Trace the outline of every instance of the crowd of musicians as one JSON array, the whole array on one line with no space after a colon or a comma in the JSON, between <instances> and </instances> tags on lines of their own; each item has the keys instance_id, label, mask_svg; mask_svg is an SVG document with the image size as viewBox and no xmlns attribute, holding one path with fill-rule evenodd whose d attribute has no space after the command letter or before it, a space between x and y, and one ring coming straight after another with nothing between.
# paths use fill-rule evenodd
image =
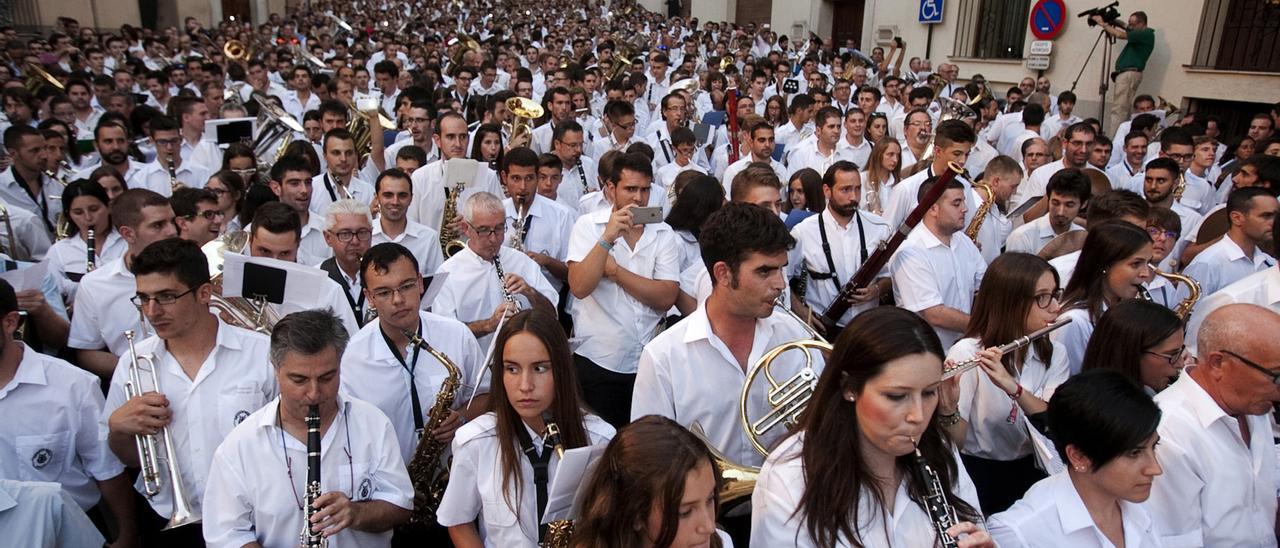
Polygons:
<instances>
[{"instance_id":1,"label":"crowd of musicians","mask_svg":"<svg viewBox=\"0 0 1280 548\"><path fill-rule=\"evenodd\" d=\"M209 30L190 17L183 29L95 31L70 20L34 40L3 28L0 271L0 544L16 546L479 546L1276 547L1278 473L1275 408L1280 398L1280 270L1273 255L1280 232L1280 103L1236 129L1138 93L1100 119L1075 116L1076 95L1029 76L1005 90L951 63L932 67L900 39L868 50L757 26L669 19L627 2L322 2L256 26L233 18ZM1154 33L1140 11L1103 27L1125 41L1120 78L1137 89ZM287 272L281 301L248 290L266 272ZM237 120L253 120L247 139L213 136Z\"/></svg>"}]
</instances>

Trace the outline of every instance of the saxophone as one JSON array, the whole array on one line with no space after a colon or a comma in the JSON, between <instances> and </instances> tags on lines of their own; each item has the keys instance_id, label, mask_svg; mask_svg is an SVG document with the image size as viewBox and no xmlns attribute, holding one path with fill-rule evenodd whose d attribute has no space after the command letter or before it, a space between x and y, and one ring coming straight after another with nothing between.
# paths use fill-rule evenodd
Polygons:
<instances>
[{"instance_id":1,"label":"saxophone","mask_svg":"<svg viewBox=\"0 0 1280 548\"><path fill-rule=\"evenodd\" d=\"M957 541L945 532L959 521L954 509L947 500L946 493L937 474L924 458L917 447L914 456L914 462L926 488L924 506L934 524L938 539L938 545L942 548L955 548L959 545Z\"/></svg>"},{"instance_id":2,"label":"saxophone","mask_svg":"<svg viewBox=\"0 0 1280 548\"><path fill-rule=\"evenodd\" d=\"M1184 323L1188 320L1191 312L1201 295L1201 288L1199 283L1194 279L1186 275L1169 272L1165 272L1155 269L1155 274L1163 277L1175 283L1182 283L1187 286L1189 293L1187 297L1180 302L1174 307L1173 311Z\"/></svg>"},{"instance_id":3,"label":"saxophone","mask_svg":"<svg viewBox=\"0 0 1280 548\"><path fill-rule=\"evenodd\" d=\"M321 493L320 481L321 477L321 443L319 406L313 405L308 408L308 414L305 420L308 429L307 438L307 454L308 464L307 481L304 494L304 512L302 529L299 536L299 548L323 548L327 546L327 540L322 533L313 532L311 528L311 519L316 513L315 502Z\"/></svg>"},{"instance_id":4,"label":"saxophone","mask_svg":"<svg viewBox=\"0 0 1280 548\"><path fill-rule=\"evenodd\" d=\"M415 503L409 523L418 526L436 523L436 511L441 503L449 475L448 464L443 461L443 453L447 444L438 440L430 433L442 424L449 415L461 382L461 371L451 360L422 339L415 331L403 330L402 334L409 339L412 345L425 350L444 366L448 373L428 414L414 454L407 467L415 491Z\"/></svg>"},{"instance_id":5,"label":"saxophone","mask_svg":"<svg viewBox=\"0 0 1280 548\"><path fill-rule=\"evenodd\" d=\"M979 191L985 198L984 202L977 210L973 218L963 233L976 243L978 235L986 217L994 205L994 192L989 185L981 183L975 183L973 187L975 191Z\"/></svg>"},{"instance_id":6,"label":"saxophone","mask_svg":"<svg viewBox=\"0 0 1280 548\"><path fill-rule=\"evenodd\" d=\"M447 259L465 247L465 243L460 239L460 235L452 226L458 218L457 205L458 199L465 187L465 182L457 182L452 190L445 188L446 197L439 234L443 254Z\"/></svg>"},{"instance_id":7,"label":"saxophone","mask_svg":"<svg viewBox=\"0 0 1280 548\"><path fill-rule=\"evenodd\" d=\"M523 245L526 231L525 222L525 218L527 214L527 210L524 204L524 196L517 196L515 202L516 216L512 224L513 231L511 236L510 247L518 251L524 251Z\"/></svg>"},{"instance_id":8,"label":"saxophone","mask_svg":"<svg viewBox=\"0 0 1280 548\"><path fill-rule=\"evenodd\" d=\"M572 539L573 531L573 520L557 520L547 524L547 529L541 547L546 548L568 548ZM558 427L554 422L546 420L546 428L543 437L549 445L553 447L558 457L563 461L564 451Z\"/></svg>"}]
</instances>

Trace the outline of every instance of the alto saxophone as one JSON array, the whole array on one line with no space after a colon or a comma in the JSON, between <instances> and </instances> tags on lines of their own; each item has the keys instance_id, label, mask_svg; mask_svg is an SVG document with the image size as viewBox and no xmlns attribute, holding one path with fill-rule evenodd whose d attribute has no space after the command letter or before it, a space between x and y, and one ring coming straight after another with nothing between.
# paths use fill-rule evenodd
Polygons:
<instances>
[{"instance_id":1,"label":"alto saxophone","mask_svg":"<svg viewBox=\"0 0 1280 548\"><path fill-rule=\"evenodd\" d=\"M524 251L523 245L526 231L525 222L525 218L528 212L524 204L524 200L523 196L517 196L515 202L516 216L512 224L513 231L511 236L510 247L518 251Z\"/></svg>"},{"instance_id":2,"label":"alto saxophone","mask_svg":"<svg viewBox=\"0 0 1280 548\"><path fill-rule=\"evenodd\" d=\"M1201 286L1195 279L1185 275L1169 272L1165 272L1155 269L1155 274L1163 277L1175 283L1182 283L1186 285L1188 289L1188 296L1177 304L1172 311L1184 322L1188 320L1191 312L1199 299L1201 295Z\"/></svg>"},{"instance_id":3,"label":"alto saxophone","mask_svg":"<svg viewBox=\"0 0 1280 548\"><path fill-rule=\"evenodd\" d=\"M311 519L316 513L315 502L321 493L321 443L319 406L313 405L308 408L308 414L305 420L308 429L307 438L307 455L308 463L307 482L305 487L303 524L300 534L300 548L323 548L327 546L327 540L322 533L313 532L311 526Z\"/></svg>"},{"instance_id":4,"label":"alto saxophone","mask_svg":"<svg viewBox=\"0 0 1280 548\"><path fill-rule=\"evenodd\" d=\"M946 531L959 522L954 509L947 499L946 492L937 474L924 458L917 447L914 456L914 461L926 489L924 505L934 525L938 540L938 545L942 548L954 548L958 546L957 540L951 537Z\"/></svg>"},{"instance_id":5,"label":"alto saxophone","mask_svg":"<svg viewBox=\"0 0 1280 548\"><path fill-rule=\"evenodd\" d=\"M987 216L995 203L994 191L990 186L982 183L975 183L973 187L975 191L981 192L984 196L984 203L977 210L973 218L968 226L965 230L965 235L975 242L977 242L978 234Z\"/></svg>"},{"instance_id":6,"label":"alto saxophone","mask_svg":"<svg viewBox=\"0 0 1280 548\"><path fill-rule=\"evenodd\" d=\"M415 491L415 503L409 522L418 526L436 523L436 512L442 500L449 476L449 464L443 461L443 454L446 444L436 439L431 433L445 421L451 411L461 380L461 371L449 358L422 339L416 332L405 330L401 333L409 339L412 345L426 351L444 366L448 373L427 416L414 454L407 467Z\"/></svg>"},{"instance_id":7,"label":"alto saxophone","mask_svg":"<svg viewBox=\"0 0 1280 548\"><path fill-rule=\"evenodd\" d=\"M460 239L460 235L453 227L458 218L457 205L458 199L465 187L465 182L457 182L452 190L445 188L446 197L439 234L443 254L447 259L465 247L465 243Z\"/></svg>"}]
</instances>

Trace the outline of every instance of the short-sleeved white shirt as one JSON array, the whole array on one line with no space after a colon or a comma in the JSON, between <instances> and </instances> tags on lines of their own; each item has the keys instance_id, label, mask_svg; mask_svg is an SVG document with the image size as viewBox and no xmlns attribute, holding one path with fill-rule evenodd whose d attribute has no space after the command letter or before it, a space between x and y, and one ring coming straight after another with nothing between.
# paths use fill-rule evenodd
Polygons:
<instances>
[{"instance_id":1,"label":"short-sleeved white shirt","mask_svg":"<svg viewBox=\"0 0 1280 548\"><path fill-rule=\"evenodd\" d=\"M1031 438L1025 423L1017 416L1023 414L1022 409L979 368L973 368L962 374L959 383L958 413L969 423L964 444L960 449L962 453L991 460L1012 461L1032 454ZM1068 379L1067 355L1061 345L1053 344L1050 363L1046 365L1033 350L1028 351L1016 380L1030 394L1047 402L1060 384ZM974 357L982 349L977 338L964 338L951 347L946 358L959 363Z\"/></svg>"},{"instance_id":2,"label":"short-sleeved white shirt","mask_svg":"<svg viewBox=\"0 0 1280 548\"><path fill-rule=\"evenodd\" d=\"M841 226L827 208L819 214L810 216L796 225L791 232L796 241L796 247L801 257L797 262L795 275L808 277L805 299L806 304L816 311L823 310L833 302L841 286L847 283L862 266L864 250L868 258L875 252L878 245L892 236L892 230L881 217L861 210L856 212L857 218L851 218L846 226ZM830 274L830 269L823 245L822 228L825 228L831 259L835 266L836 279L813 279L809 273ZM878 305L874 302L852 306L837 323L844 326L855 316ZM888 277L888 269L884 268L876 277Z\"/></svg>"},{"instance_id":3,"label":"short-sleeved white shirt","mask_svg":"<svg viewBox=\"0 0 1280 548\"><path fill-rule=\"evenodd\" d=\"M986 263L972 241L959 232L952 235L950 245L945 245L922 222L912 230L890 262L896 302L902 307L917 313L940 304L969 315L975 293L986 271ZM944 347L949 347L960 338L960 332L938 327L934 327Z\"/></svg>"},{"instance_id":4,"label":"short-sleeved white shirt","mask_svg":"<svg viewBox=\"0 0 1280 548\"><path fill-rule=\"evenodd\" d=\"M467 323L490 318L505 297L495 262L483 259L468 246L444 262L438 270L449 273L439 293L430 305L433 312ZM539 266L526 255L508 247L500 247L498 257L504 274L513 274L522 278L526 283L554 305L558 300L558 294L544 277ZM512 294L523 309L529 309L533 305L525 295ZM482 348L487 348L495 334L491 333L478 339Z\"/></svg>"},{"instance_id":5,"label":"short-sleeved white shirt","mask_svg":"<svg viewBox=\"0 0 1280 548\"><path fill-rule=\"evenodd\" d=\"M106 349L117 356L124 354L127 349L124 331L133 330L139 338L143 333L143 321L141 315L129 299L137 294L136 278L124 265L124 258L107 262L82 278L71 320L68 346L75 349L90 350Z\"/></svg>"},{"instance_id":6,"label":"short-sleeved white shirt","mask_svg":"<svg viewBox=\"0 0 1280 548\"><path fill-rule=\"evenodd\" d=\"M533 200L527 205L523 245L523 250L539 253L563 262L568 252L568 245L573 226L578 216L576 211L556 201L552 201L535 194ZM518 214L512 199L506 198L504 204L507 226L504 243L509 246L516 237L514 225ZM564 286L564 282L540 267L543 276L557 293ZM552 299L553 305L558 301Z\"/></svg>"}]
</instances>

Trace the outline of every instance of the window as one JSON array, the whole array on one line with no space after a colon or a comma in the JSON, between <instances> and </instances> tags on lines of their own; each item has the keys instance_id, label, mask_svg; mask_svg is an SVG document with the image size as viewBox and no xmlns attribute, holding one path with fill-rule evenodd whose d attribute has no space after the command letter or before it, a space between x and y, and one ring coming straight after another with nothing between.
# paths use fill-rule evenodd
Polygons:
<instances>
[{"instance_id":1,"label":"window","mask_svg":"<svg viewBox=\"0 0 1280 548\"><path fill-rule=\"evenodd\" d=\"M1192 65L1196 67L1229 70L1268 72L1280 72L1280 6L1280 2L1273 0L1262 1L1224 0L1206 0L1201 18Z\"/></svg>"},{"instance_id":2,"label":"window","mask_svg":"<svg viewBox=\"0 0 1280 548\"><path fill-rule=\"evenodd\" d=\"M958 27L952 56L988 59L1022 59L1031 0L961 0L958 16Z\"/></svg>"}]
</instances>

